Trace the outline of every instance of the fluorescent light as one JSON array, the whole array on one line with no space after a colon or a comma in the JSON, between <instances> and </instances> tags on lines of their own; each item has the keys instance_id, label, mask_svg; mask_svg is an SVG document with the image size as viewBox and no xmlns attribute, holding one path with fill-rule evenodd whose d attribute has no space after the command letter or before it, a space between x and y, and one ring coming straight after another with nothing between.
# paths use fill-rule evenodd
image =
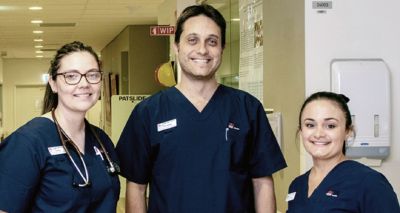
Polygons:
<instances>
[{"instance_id":1,"label":"fluorescent light","mask_svg":"<svg viewBox=\"0 0 400 213\"><path fill-rule=\"evenodd\" d=\"M6 11L15 10L16 8L12 6L6 6L0 5L0 11Z\"/></svg>"},{"instance_id":2,"label":"fluorescent light","mask_svg":"<svg viewBox=\"0 0 400 213\"><path fill-rule=\"evenodd\" d=\"M35 45L35 48L43 48L43 45Z\"/></svg>"},{"instance_id":3,"label":"fluorescent light","mask_svg":"<svg viewBox=\"0 0 400 213\"><path fill-rule=\"evenodd\" d=\"M43 42L43 39L34 39L34 42Z\"/></svg>"},{"instance_id":4,"label":"fluorescent light","mask_svg":"<svg viewBox=\"0 0 400 213\"><path fill-rule=\"evenodd\" d=\"M40 6L33 6L29 7L29 10L40 10L44 9Z\"/></svg>"},{"instance_id":5,"label":"fluorescent light","mask_svg":"<svg viewBox=\"0 0 400 213\"><path fill-rule=\"evenodd\" d=\"M34 24L40 24L44 22L41 20L31 20L31 23Z\"/></svg>"},{"instance_id":6,"label":"fluorescent light","mask_svg":"<svg viewBox=\"0 0 400 213\"><path fill-rule=\"evenodd\" d=\"M234 22L239 21L240 21L240 18L232 18L231 21L236 21Z\"/></svg>"},{"instance_id":7,"label":"fluorescent light","mask_svg":"<svg viewBox=\"0 0 400 213\"><path fill-rule=\"evenodd\" d=\"M44 32L40 30L34 30L33 33L36 34L42 34Z\"/></svg>"},{"instance_id":8,"label":"fluorescent light","mask_svg":"<svg viewBox=\"0 0 400 213\"><path fill-rule=\"evenodd\" d=\"M36 58L43 58L43 55L36 55Z\"/></svg>"},{"instance_id":9,"label":"fluorescent light","mask_svg":"<svg viewBox=\"0 0 400 213\"><path fill-rule=\"evenodd\" d=\"M39 50L34 52L38 53L36 54L40 54L44 52Z\"/></svg>"}]
</instances>

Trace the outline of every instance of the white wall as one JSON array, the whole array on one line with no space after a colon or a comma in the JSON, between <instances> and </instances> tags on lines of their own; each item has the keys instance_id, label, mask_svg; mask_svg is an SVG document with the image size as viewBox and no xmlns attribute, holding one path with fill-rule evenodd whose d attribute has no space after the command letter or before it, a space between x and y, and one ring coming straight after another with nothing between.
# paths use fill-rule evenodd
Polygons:
<instances>
[{"instance_id":1,"label":"white wall","mask_svg":"<svg viewBox=\"0 0 400 213\"><path fill-rule=\"evenodd\" d=\"M263 91L264 95L263 99L265 108L272 108L277 112L282 112L282 138L281 149L285 157L288 167L274 175L274 179L277 205L279 211L285 212L287 207L287 202L285 201L290 183L300 174L299 163L299 143L296 142L297 119L299 109L304 99L305 93L304 72L304 9L304 1L282 0L263 0L263 31L264 39L263 43L264 59L264 73L263 77L264 85Z\"/></svg>"},{"instance_id":2,"label":"white wall","mask_svg":"<svg viewBox=\"0 0 400 213\"><path fill-rule=\"evenodd\" d=\"M1 56L0 58L0 137L4 136L3 135L3 106L4 100L3 102L3 97L2 93L3 89L2 82L3 84L3 60Z\"/></svg>"},{"instance_id":3,"label":"white wall","mask_svg":"<svg viewBox=\"0 0 400 213\"><path fill-rule=\"evenodd\" d=\"M16 85L35 85L44 84L41 78L42 73L47 73L49 65L49 59L3 59L3 113L4 121L3 125L6 136L7 135L14 131L14 105L15 101L14 92Z\"/></svg>"},{"instance_id":4,"label":"white wall","mask_svg":"<svg viewBox=\"0 0 400 213\"><path fill-rule=\"evenodd\" d=\"M400 8L400 1L396 0L387 0L383 1L373 0L339 0L333 1L332 9L326 10L326 13L318 13L312 7L312 0L305 0L305 24L306 76L306 97L315 91L324 90L330 91L330 63L332 59L339 58L382 58L387 64L391 71L392 99L392 145L390 157L384 161L381 167L375 167L373 168L383 173L389 180L395 189L396 193L400 196L400 180L398 177L398 171L400 171L400 134L399 132L400 126L400 29L399 25L400 15L397 8ZM302 173L312 165L311 159L306 159L302 166Z\"/></svg>"},{"instance_id":5,"label":"white wall","mask_svg":"<svg viewBox=\"0 0 400 213\"><path fill-rule=\"evenodd\" d=\"M4 83L3 82L3 60L0 56L0 84Z\"/></svg>"}]
</instances>

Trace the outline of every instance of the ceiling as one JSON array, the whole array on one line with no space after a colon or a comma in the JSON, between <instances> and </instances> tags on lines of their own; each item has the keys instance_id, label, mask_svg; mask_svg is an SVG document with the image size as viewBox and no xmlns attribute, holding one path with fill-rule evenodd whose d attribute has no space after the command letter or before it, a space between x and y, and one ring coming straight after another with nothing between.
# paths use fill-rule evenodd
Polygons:
<instances>
[{"instance_id":1,"label":"ceiling","mask_svg":"<svg viewBox=\"0 0 400 213\"><path fill-rule=\"evenodd\" d=\"M66 43L76 40L84 42L90 45L98 52L102 49L128 25L157 24L157 14L159 6L165 0L70 0L66 1L60 0L0 0L0 56L4 58L34 58L40 55L46 58L51 58L59 47ZM42 6L42 10L34 11L27 9L32 6ZM30 20L42 20L43 24L32 24ZM33 34L34 30L42 30L43 34ZM34 42L38 38L44 39L42 42ZM40 50L44 53L35 53ZM44 47L34 48L39 45Z\"/></svg>"}]
</instances>

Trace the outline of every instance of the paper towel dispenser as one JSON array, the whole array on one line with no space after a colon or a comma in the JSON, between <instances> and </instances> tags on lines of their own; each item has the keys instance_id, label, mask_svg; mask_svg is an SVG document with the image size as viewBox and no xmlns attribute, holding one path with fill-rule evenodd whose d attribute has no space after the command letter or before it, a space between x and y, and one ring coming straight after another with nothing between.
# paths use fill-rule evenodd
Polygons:
<instances>
[{"instance_id":1,"label":"paper towel dispenser","mask_svg":"<svg viewBox=\"0 0 400 213\"><path fill-rule=\"evenodd\" d=\"M331 64L331 91L344 94L350 98L349 107L352 114L353 122L355 127L356 137L347 142L346 156L350 158L360 158L383 159L390 155L391 129L391 109L390 76L390 71L382 59L356 59L352 60L333 60Z\"/></svg>"}]
</instances>

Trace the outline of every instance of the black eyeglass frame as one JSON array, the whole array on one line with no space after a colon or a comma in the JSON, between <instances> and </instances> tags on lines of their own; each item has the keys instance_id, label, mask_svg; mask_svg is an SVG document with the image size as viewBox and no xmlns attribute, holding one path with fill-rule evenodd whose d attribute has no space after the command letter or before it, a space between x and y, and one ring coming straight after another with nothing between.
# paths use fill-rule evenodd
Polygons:
<instances>
[{"instance_id":1,"label":"black eyeglass frame","mask_svg":"<svg viewBox=\"0 0 400 213\"><path fill-rule=\"evenodd\" d=\"M87 73L83 74L79 72L75 71L66 71L68 72L58 73L54 75L57 76L62 75L64 78L65 83L69 85L76 85L80 83L82 79L83 75L85 77L86 81L90 84L97 84L101 82L102 81L103 73L102 71L88 71ZM67 83L66 74L70 74L68 73L75 73L80 75L78 82L73 84L68 82ZM100 77L98 81L97 82L93 82L89 81L86 75L91 73L100 73Z\"/></svg>"}]
</instances>

